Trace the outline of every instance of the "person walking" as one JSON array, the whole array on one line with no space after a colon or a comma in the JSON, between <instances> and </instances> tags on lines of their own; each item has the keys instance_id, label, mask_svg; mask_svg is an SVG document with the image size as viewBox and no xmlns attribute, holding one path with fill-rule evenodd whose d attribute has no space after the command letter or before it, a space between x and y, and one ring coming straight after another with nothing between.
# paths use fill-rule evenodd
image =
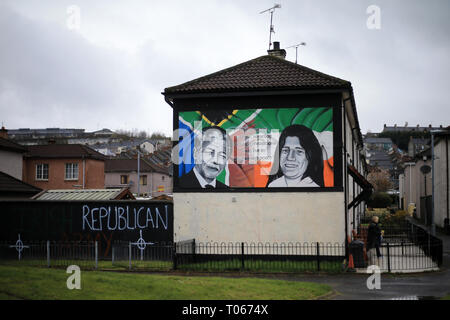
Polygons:
<instances>
[{"instance_id":1,"label":"person walking","mask_svg":"<svg viewBox=\"0 0 450 320\"><path fill-rule=\"evenodd\" d=\"M382 231L379 225L379 216L373 216L371 224L369 225L367 239L367 253L369 261L369 265L375 265L379 266L379 258L382 256L380 250L381 243L382 237Z\"/></svg>"}]
</instances>

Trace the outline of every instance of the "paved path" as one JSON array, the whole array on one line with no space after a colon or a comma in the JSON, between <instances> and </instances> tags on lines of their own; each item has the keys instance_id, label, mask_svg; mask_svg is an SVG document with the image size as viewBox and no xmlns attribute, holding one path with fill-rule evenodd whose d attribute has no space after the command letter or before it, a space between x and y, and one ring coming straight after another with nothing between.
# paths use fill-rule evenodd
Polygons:
<instances>
[{"instance_id":1,"label":"paved path","mask_svg":"<svg viewBox=\"0 0 450 320\"><path fill-rule=\"evenodd\" d=\"M359 274L346 274L333 276L311 277L304 278L304 281L309 281L329 284L337 292L331 299L360 300L385 299L412 299L416 297L442 297L450 294L450 236L439 233L436 235L443 240L443 247L444 254L443 265L440 272L433 272L413 274L404 274L400 275L384 274L381 275L381 290L368 290L366 282L369 275Z\"/></svg>"},{"instance_id":2,"label":"paved path","mask_svg":"<svg viewBox=\"0 0 450 320\"><path fill-rule=\"evenodd\" d=\"M335 293L326 299L345 300L385 300L398 299L411 300L420 297L431 297L440 298L450 294L450 236L439 233L436 235L443 240L443 248L444 254L443 261L443 265L440 271L435 272L395 274L381 274L381 290L369 290L367 287L367 281L369 274L348 273L340 274L300 274L296 275L282 274L265 275L246 274L212 273L190 273L193 275L232 277L253 277L280 279L284 280L312 282L321 283L329 285L333 288Z\"/></svg>"},{"instance_id":3,"label":"paved path","mask_svg":"<svg viewBox=\"0 0 450 320\"><path fill-rule=\"evenodd\" d=\"M293 281L301 281L321 283L329 285L334 289L335 294L327 298L338 300L385 300L398 299L411 300L420 297L433 297L440 298L450 294L450 236L439 234L437 236L443 240L444 248L444 255L442 271L410 274L381 274L381 290L369 290L366 285L369 274L346 273L344 274L325 274L273 275L235 275L227 275L221 274L221 276L244 277L255 277L281 279Z\"/></svg>"}]
</instances>

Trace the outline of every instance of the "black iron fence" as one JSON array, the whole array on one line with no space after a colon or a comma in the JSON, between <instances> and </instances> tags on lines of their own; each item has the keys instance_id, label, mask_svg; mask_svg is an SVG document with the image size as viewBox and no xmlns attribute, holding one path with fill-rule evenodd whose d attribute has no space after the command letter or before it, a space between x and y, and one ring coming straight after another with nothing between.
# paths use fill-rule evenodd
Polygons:
<instances>
[{"instance_id":1,"label":"black iron fence","mask_svg":"<svg viewBox=\"0 0 450 320\"><path fill-rule=\"evenodd\" d=\"M0 264L54 267L66 267L70 265L77 265L83 269L116 270L145 270L166 271L170 270L215 271L280 272L339 272L344 270L345 254L345 245L341 244L307 243L207 243L198 243L194 240L173 243L117 242L112 243L110 259L99 258L97 242L57 242L45 241L20 243L20 247L10 242L0 243Z\"/></svg>"},{"instance_id":2,"label":"black iron fence","mask_svg":"<svg viewBox=\"0 0 450 320\"><path fill-rule=\"evenodd\" d=\"M435 236L431 235L431 233L425 228L413 223L411 220L405 220L408 228L408 239L417 246L421 248L425 254L431 258L438 266L441 266L443 261L443 241Z\"/></svg>"},{"instance_id":3,"label":"black iron fence","mask_svg":"<svg viewBox=\"0 0 450 320\"><path fill-rule=\"evenodd\" d=\"M411 242L384 242L380 247L381 258L375 257L376 253L368 257L368 264L376 264L380 267L381 271L390 272L413 272L433 270L438 270L441 265L438 260L437 262L430 253L438 249L438 245L432 244L428 247L431 251L424 250L421 246Z\"/></svg>"},{"instance_id":4,"label":"black iron fence","mask_svg":"<svg viewBox=\"0 0 450 320\"><path fill-rule=\"evenodd\" d=\"M54 267L66 267L74 264L84 269L113 270L146 270L161 271L178 270L216 272L237 271L269 273L274 272L342 272L348 267L345 244L317 243L218 243L214 242L200 243L193 239L177 243L167 242L152 243L141 241L134 242L118 241L111 243L111 257L99 258L97 242L64 242L44 241L36 242L22 241L0 243L0 264L24 265ZM381 247L381 257L373 261L374 257L365 250L363 241L359 247L351 247L349 251L352 255L357 269L376 263L382 271L393 272L400 272L434 270L442 265L442 241L431 235L424 229L408 221L402 231L402 237L385 238Z\"/></svg>"},{"instance_id":5,"label":"black iron fence","mask_svg":"<svg viewBox=\"0 0 450 320\"><path fill-rule=\"evenodd\" d=\"M296 272L315 271L338 272L344 270L345 250L345 245L341 244L307 243L247 243L243 242L235 243L196 243L194 240L176 244L173 259L174 268L184 270L209 271L231 271L266 272Z\"/></svg>"},{"instance_id":6,"label":"black iron fence","mask_svg":"<svg viewBox=\"0 0 450 320\"><path fill-rule=\"evenodd\" d=\"M383 237L386 241L393 242L398 242L405 241L405 239L408 239L410 230L409 222L405 219L391 224L385 223L381 223L380 226L384 233ZM358 234L364 233L363 229L367 230L368 226L371 222L371 217L366 216L361 218L359 226L359 230Z\"/></svg>"},{"instance_id":7,"label":"black iron fence","mask_svg":"<svg viewBox=\"0 0 450 320\"><path fill-rule=\"evenodd\" d=\"M61 267L66 267L70 265L77 265L81 268L86 269L96 269L98 266L98 242L85 242L79 241L75 242L47 241L30 241L22 242L20 239L15 242L0 242L0 263L5 264L16 264L34 266Z\"/></svg>"},{"instance_id":8,"label":"black iron fence","mask_svg":"<svg viewBox=\"0 0 450 320\"><path fill-rule=\"evenodd\" d=\"M149 243L143 242L135 242L137 243L122 241L113 242L111 253L111 267L116 268L124 268L130 270L152 270L167 271L173 269L173 260L174 244L170 242Z\"/></svg>"},{"instance_id":9,"label":"black iron fence","mask_svg":"<svg viewBox=\"0 0 450 320\"><path fill-rule=\"evenodd\" d=\"M436 270L442 266L443 256L443 245L442 240L434 236L425 228L416 224L409 218L390 224L381 224L381 228L384 232L381 248L381 257L378 259L371 259L372 254L367 253L363 262L361 253L356 264L360 266L366 266L376 262L383 271L392 272L401 272L431 270ZM363 224L359 227L358 234L358 239L365 243L367 239L367 228L364 224L370 224L371 217L366 217L361 220Z\"/></svg>"}]
</instances>

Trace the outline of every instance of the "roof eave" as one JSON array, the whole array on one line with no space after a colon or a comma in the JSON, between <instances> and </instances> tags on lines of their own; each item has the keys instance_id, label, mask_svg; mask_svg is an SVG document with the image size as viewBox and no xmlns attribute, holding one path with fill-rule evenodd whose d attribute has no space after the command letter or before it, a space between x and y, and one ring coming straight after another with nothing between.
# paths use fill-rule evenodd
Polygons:
<instances>
[{"instance_id":1,"label":"roof eave","mask_svg":"<svg viewBox=\"0 0 450 320\"><path fill-rule=\"evenodd\" d=\"M253 96L283 95L315 94L326 93L341 93L351 88L350 84L345 86L325 87L321 86L307 87L302 88L300 87L277 87L255 88L230 89L210 90L191 90L171 92L161 92L167 99L179 99L221 97L230 97Z\"/></svg>"}]
</instances>

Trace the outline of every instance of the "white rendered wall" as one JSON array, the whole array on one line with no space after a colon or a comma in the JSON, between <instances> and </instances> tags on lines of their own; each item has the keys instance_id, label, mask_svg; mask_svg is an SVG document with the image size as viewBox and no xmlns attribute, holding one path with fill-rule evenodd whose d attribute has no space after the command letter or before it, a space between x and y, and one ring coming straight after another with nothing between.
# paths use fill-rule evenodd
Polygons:
<instances>
[{"instance_id":1,"label":"white rendered wall","mask_svg":"<svg viewBox=\"0 0 450 320\"><path fill-rule=\"evenodd\" d=\"M17 179L22 180L23 161L23 157L22 153L11 152L3 150L1 150L0 153L0 171L1 171Z\"/></svg>"},{"instance_id":2,"label":"white rendered wall","mask_svg":"<svg viewBox=\"0 0 450 320\"><path fill-rule=\"evenodd\" d=\"M445 144L449 142L444 139L440 140L438 144L435 145L435 163L434 161L435 169L435 178L434 182L435 184L434 188L435 194L434 204L435 208L435 224L439 227L444 228L444 219L447 218L447 188L449 181L447 181L447 168L450 164L447 162L447 158L450 163L450 159L446 154L447 150Z\"/></svg>"},{"instance_id":3,"label":"white rendered wall","mask_svg":"<svg viewBox=\"0 0 450 320\"><path fill-rule=\"evenodd\" d=\"M181 241L195 238L197 242L300 242L320 242L345 243L344 192L281 193L283 192L263 193L203 193L174 193L174 241Z\"/></svg>"}]
</instances>

